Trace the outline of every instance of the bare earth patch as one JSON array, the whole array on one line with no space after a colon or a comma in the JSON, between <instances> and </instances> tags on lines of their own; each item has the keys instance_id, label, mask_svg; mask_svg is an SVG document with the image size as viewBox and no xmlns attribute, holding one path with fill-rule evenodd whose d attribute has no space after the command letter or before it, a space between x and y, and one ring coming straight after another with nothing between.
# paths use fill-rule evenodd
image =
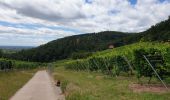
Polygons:
<instances>
[{"instance_id":1,"label":"bare earth patch","mask_svg":"<svg viewBox=\"0 0 170 100\"><path fill-rule=\"evenodd\" d=\"M159 84L143 84L145 85L137 84L131 84L130 83L129 88L133 90L133 92L148 92L161 93L165 93L169 91L170 91L170 86L168 86L168 91L163 85Z\"/></svg>"},{"instance_id":2,"label":"bare earth patch","mask_svg":"<svg viewBox=\"0 0 170 100\"><path fill-rule=\"evenodd\" d=\"M104 78L104 76L96 76L96 79L99 80L100 80Z\"/></svg>"}]
</instances>

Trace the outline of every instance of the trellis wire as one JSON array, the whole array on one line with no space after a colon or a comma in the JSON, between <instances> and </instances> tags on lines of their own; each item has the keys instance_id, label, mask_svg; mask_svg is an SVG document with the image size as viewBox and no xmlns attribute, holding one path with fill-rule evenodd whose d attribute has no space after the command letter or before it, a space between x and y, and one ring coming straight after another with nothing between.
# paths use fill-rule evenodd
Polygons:
<instances>
[{"instance_id":1,"label":"trellis wire","mask_svg":"<svg viewBox=\"0 0 170 100\"><path fill-rule=\"evenodd\" d=\"M145 55L143 55L145 59L148 63L152 69L155 73L156 75L162 83L167 90L168 88L164 82L159 75L150 62Z\"/></svg>"},{"instance_id":2,"label":"trellis wire","mask_svg":"<svg viewBox=\"0 0 170 100\"><path fill-rule=\"evenodd\" d=\"M123 57L127 63L133 73L133 68L128 59L126 56L123 56Z\"/></svg>"}]
</instances>

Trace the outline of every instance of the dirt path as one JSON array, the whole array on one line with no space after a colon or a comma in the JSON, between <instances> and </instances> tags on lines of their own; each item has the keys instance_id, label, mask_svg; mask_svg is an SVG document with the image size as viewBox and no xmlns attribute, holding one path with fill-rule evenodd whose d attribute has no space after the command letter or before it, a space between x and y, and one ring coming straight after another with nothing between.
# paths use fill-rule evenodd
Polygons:
<instances>
[{"instance_id":1,"label":"dirt path","mask_svg":"<svg viewBox=\"0 0 170 100\"><path fill-rule=\"evenodd\" d=\"M61 95L61 91L59 87L54 86L53 82L49 75L46 71L38 71L30 81L22 88L9 100L64 100L64 96Z\"/></svg>"}]
</instances>

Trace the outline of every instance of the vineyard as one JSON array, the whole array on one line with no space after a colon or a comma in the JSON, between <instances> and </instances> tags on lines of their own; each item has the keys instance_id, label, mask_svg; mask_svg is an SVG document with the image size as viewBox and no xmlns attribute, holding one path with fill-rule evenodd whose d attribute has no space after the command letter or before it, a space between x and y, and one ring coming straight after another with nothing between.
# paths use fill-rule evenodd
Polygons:
<instances>
[{"instance_id":1,"label":"vineyard","mask_svg":"<svg viewBox=\"0 0 170 100\"><path fill-rule=\"evenodd\" d=\"M41 63L31 62L20 61L14 60L0 59L0 70L5 71L16 69L19 70L34 69L38 67L38 66L42 66L45 65Z\"/></svg>"},{"instance_id":2,"label":"vineyard","mask_svg":"<svg viewBox=\"0 0 170 100\"><path fill-rule=\"evenodd\" d=\"M121 47L110 50L107 50L102 52L98 52L90 57L86 59L79 59L72 61L68 62L65 67L67 69L69 69L77 71L90 71L101 72L108 75L112 76L127 75L131 75L135 74L139 80L140 82L140 79L142 76L149 77L148 83L150 83L150 81L155 75L155 74L152 68L149 64L150 63L156 71L161 78L162 79L166 78L169 75L170 71L170 47L169 43L156 43L140 42L142 43L138 43ZM149 62L149 63L146 61L147 59Z\"/></svg>"}]
</instances>

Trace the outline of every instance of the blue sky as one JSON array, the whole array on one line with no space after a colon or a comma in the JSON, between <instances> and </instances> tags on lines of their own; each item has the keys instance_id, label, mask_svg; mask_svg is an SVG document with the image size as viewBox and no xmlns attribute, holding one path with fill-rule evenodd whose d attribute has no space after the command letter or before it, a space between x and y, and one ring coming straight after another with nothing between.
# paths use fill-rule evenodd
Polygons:
<instances>
[{"instance_id":1,"label":"blue sky","mask_svg":"<svg viewBox=\"0 0 170 100\"><path fill-rule=\"evenodd\" d=\"M137 0L129 0L132 5L135 5L137 2Z\"/></svg>"},{"instance_id":2,"label":"blue sky","mask_svg":"<svg viewBox=\"0 0 170 100\"><path fill-rule=\"evenodd\" d=\"M147 29L153 25L163 20L167 19L170 14L170 11L166 9L170 9L170 0L59 0L15 0L0 0L0 45L27 46L36 46L47 43L52 40L64 37L78 34L98 32L107 30L127 32L139 32L143 31Z\"/></svg>"}]
</instances>

